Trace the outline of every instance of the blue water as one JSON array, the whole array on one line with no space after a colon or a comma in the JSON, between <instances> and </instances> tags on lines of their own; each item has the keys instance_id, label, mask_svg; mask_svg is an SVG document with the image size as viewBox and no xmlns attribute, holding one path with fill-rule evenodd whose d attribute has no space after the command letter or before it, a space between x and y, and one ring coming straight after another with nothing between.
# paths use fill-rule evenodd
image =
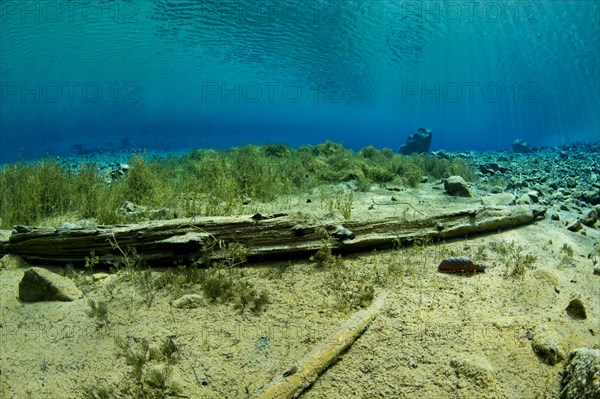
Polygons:
<instances>
[{"instance_id":1,"label":"blue water","mask_svg":"<svg viewBox=\"0 0 600 399\"><path fill-rule=\"evenodd\" d=\"M537 146L599 140L600 135L599 22L599 1L457 1L453 2L384 0L222 1L126 0L114 1L0 1L0 161L98 149L142 147L165 149L197 147L224 147L253 143L315 144L330 139L356 149L368 145L398 149L408 135L421 126L434 131L432 149L463 150L489 150L506 148L517 136Z\"/></svg>"}]
</instances>

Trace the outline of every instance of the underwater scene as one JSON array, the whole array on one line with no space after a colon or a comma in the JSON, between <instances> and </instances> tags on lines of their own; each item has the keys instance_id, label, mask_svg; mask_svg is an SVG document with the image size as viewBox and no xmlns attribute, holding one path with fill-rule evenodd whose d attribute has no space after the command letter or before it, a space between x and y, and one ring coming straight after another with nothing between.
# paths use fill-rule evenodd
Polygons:
<instances>
[{"instance_id":1,"label":"underwater scene","mask_svg":"<svg viewBox=\"0 0 600 399\"><path fill-rule=\"evenodd\" d=\"M600 0L445 1L433 0L0 0L0 399L285 398L600 399Z\"/></svg>"}]
</instances>

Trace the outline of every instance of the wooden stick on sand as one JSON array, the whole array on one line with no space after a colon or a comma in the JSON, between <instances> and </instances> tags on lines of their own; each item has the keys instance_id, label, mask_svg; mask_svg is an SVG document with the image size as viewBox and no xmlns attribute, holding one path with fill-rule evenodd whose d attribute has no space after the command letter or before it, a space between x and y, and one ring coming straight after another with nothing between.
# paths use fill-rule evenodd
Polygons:
<instances>
[{"instance_id":1,"label":"wooden stick on sand","mask_svg":"<svg viewBox=\"0 0 600 399\"><path fill-rule=\"evenodd\" d=\"M260 399L286 399L299 397L304 390L314 383L319 376L333 363L334 363L342 352L352 345L355 340L362 335L372 321L383 309L386 301L383 295L372 303L370 307L359 311L341 325L337 331L328 337L310 353L287 371L276 377L266 389L255 398Z\"/></svg>"}]
</instances>

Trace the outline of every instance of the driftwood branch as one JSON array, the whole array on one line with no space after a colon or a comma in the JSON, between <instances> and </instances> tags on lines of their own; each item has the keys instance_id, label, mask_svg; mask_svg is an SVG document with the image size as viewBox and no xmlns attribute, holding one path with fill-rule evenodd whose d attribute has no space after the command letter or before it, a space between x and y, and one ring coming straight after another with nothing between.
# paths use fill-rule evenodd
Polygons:
<instances>
[{"instance_id":1,"label":"driftwood branch","mask_svg":"<svg viewBox=\"0 0 600 399\"><path fill-rule=\"evenodd\" d=\"M81 264L92 250L105 263L111 263L121 258L128 248L132 248L148 262L170 264L177 260L192 260L204 258L221 259L227 257L226 246L231 243L238 243L247 247L249 260L308 257L322 247L324 238L330 240L330 246L335 253L345 253L389 248L395 245L406 245L416 240L429 239L433 240L459 238L511 228L531 223L544 214L544 210L530 206L493 207L477 207L407 220L396 217L351 220L346 222L335 220L307 221L295 219L284 214L225 217L210 217L146 222L138 224L99 226L83 228L42 228L17 226L11 231L0 231L0 256L7 254L19 255L28 261Z\"/></svg>"},{"instance_id":2,"label":"driftwood branch","mask_svg":"<svg viewBox=\"0 0 600 399\"><path fill-rule=\"evenodd\" d=\"M285 399L296 398L307 388L314 383L321 374L332 364L336 361L340 354L350 347L364 332L376 316L381 312L385 304L385 297L382 296L373 302L369 308L359 311L341 325L338 330L328 337L304 358L280 375L276 377L266 389L258 395L256 399Z\"/></svg>"}]
</instances>

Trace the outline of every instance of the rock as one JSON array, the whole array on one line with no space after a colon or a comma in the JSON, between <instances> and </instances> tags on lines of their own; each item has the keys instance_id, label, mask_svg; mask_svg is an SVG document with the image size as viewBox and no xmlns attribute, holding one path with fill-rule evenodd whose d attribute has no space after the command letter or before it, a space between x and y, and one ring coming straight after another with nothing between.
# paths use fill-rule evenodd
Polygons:
<instances>
[{"instance_id":1,"label":"rock","mask_svg":"<svg viewBox=\"0 0 600 399\"><path fill-rule=\"evenodd\" d=\"M509 169L502 166L497 163L493 162L491 162L479 166L479 170L484 174L493 175L499 172L500 173L504 173L508 171L509 171Z\"/></svg>"},{"instance_id":2,"label":"rock","mask_svg":"<svg viewBox=\"0 0 600 399\"><path fill-rule=\"evenodd\" d=\"M568 177L566 180L566 184L568 188L573 189L577 187L577 180L572 177Z\"/></svg>"},{"instance_id":3,"label":"rock","mask_svg":"<svg viewBox=\"0 0 600 399\"><path fill-rule=\"evenodd\" d=\"M116 162L114 166L115 167L110 167L108 173L108 181L111 182L119 179L123 177L128 172L130 168L129 164Z\"/></svg>"},{"instance_id":4,"label":"rock","mask_svg":"<svg viewBox=\"0 0 600 399\"><path fill-rule=\"evenodd\" d=\"M23 268L27 266L27 263L20 256L7 254L0 259L0 263L2 264L4 268L9 269L18 269Z\"/></svg>"},{"instance_id":5,"label":"rock","mask_svg":"<svg viewBox=\"0 0 600 399\"><path fill-rule=\"evenodd\" d=\"M595 266L593 273L595 275L599 275L600 277L600 266L596 267Z\"/></svg>"},{"instance_id":6,"label":"rock","mask_svg":"<svg viewBox=\"0 0 600 399\"><path fill-rule=\"evenodd\" d=\"M172 306L176 308L185 309L190 309L200 307L203 303L203 296L196 294L188 294L176 299L172 302Z\"/></svg>"},{"instance_id":7,"label":"rock","mask_svg":"<svg viewBox=\"0 0 600 399\"><path fill-rule=\"evenodd\" d=\"M168 208L156 209L149 209L146 207L137 205L129 201L128 201L119 208L119 212L126 218L130 221L135 221L144 219L161 220L167 219L171 216L171 212Z\"/></svg>"},{"instance_id":8,"label":"rock","mask_svg":"<svg viewBox=\"0 0 600 399\"><path fill-rule=\"evenodd\" d=\"M512 144L512 148L515 153L528 153L532 152L533 148L527 143L521 139L516 139Z\"/></svg>"},{"instance_id":9,"label":"rock","mask_svg":"<svg viewBox=\"0 0 600 399\"><path fill-rule=\"evenodd\" d=\"M583 303L579 298L574 298L576 299L571 300L569 304L566 309L567 314L574 319L581 320L586 319L587 317L586 311L585 307Z\"/></svg>"},{"instance_id":10,"label":"rock","mask_svg":"<svg viewBox=\"0 0 600 399\"><path fill-rule=\"evenodd\" d=\"M534 190L529 190L526 195L529 196L529 197L533 203L539 203L539 192Z\"/></svg>"},{"instance_id":11,"label":"rock","mask_svg":"<svg viewBox=\"0 0 600 399\"><path fill-rule=\"evenodd\" d=\"M474 264L469 258L465 257L454 257L452 258L447 258L441 261L441 262L438 266L438 271L445 273L468 273L483 272L485 271L485 267L481 265Z\"/></svg>"},{"instance_id":12,"label":"rock","mask_svg":"<svg viewBox=\"0 0 600 399\"><path fill-rule=\"evenodd\" d=\"M94 273L93 276L92 275L94 281L99 281L107 279L109 276L110 278L110 274L101 272L99 273Z\"/></svg>"},{"instance_id":13,"label":"rock","mask_svg":"<svg viewBox=\"0 0 600 399\"><path fill-rule=\"evenodd\" d=\"M520 189L526 187L527 187L527 182L521 180L513 177L514 178L511 178L507 185L506 190L511 190Z\"/></svg>"},{"instance_id":14,"label":"rock","mask_svg":"<svg viewBox=\"0 0 600 399\"><path fill-rule=\"evenodd\" d=\"M591 205L595 205L600 204L600 190L588 190L578 194L578 199Z\"/></svg>"},{"instance_id":15,"label":"rock","mask_svg":"<svg viewBox=\"0 0 600 399\"><path fill-rule=\"evenodd\" d=\"M82 293L75 285L72 281L67 278L60 276L45 269L37 267L32 267L24 271L24 275L19 284L19 299L26 302L49 301L72 301L82 297Z\"/></svg>"},{"instance_id":16,"label":"rock","mask_svg":"<svg viewBox=\"0 0 600 399\"><path fill-rule=\"evenodd\" d=\"M464 378L471 381L475 385L485 387L491 386L494 382L493 373L493 368L485 358L462 356L450 361L450 365L454 370L458 378Z\"/></svg>"},{"instance_id":17,"label":"rock","mask_svg":"<svg viewBox=\"0 0 600 399\"><path fill-rule=\"evenodd\" d=\"M569 231L576 232L582 229L582 226L580 221L578 220L573 220L567 224L567 228Z\"/></svg>"},{"instance_id":18,"label":"rock","mask_svg":"<svg viewBox=\"0 0 600 399\"><path fill-rule=\"evenodd\" d=\"M128 212L135 212L137 207L132 202L128 201L122 206L123 211Z\"/></svg>"},{"instance_id":19,"label":"rock","mask_svg":"<svg viewBox=\"0 0 600 399\"><path fill-rule=\"evenodd\" d=\"M569 353L568 360L561 380L560 399L596 399L600 398L600 350L596 349L578 348Z\"/></svg>"},{"instance_id":20,"label":"rock","mask_svg":"<svg viewBox=\"0 0 600 399\"><path fill-rule=\"evenodd\" d=\"M337 225L331 235L331 236L337 239L342 241L345 240L351 240L355 238L355 233L354 233L350 230L340 225Z\"/></svg>"},{"instance_id":21,"label":"rock","mask_svg":"<svg viewBox=\"0 0 600 399\"><path fill-rule=\"evenodd\" d=\"M450 159L450 155L446 152L442 150L440 150L432 152L432 156L433 155L439 158L448 160Z\"/></svg>"},{"instance_id":22,"label":"rock","mask_svg":"<svg viewBox=\"0 0 600 399\"><path fill-rule=\"evenodd\" d=\"M524 194L520 196L516 200L516 204L519 205L532 205L533 203L531 197L526 194Z\"/></svg>"},{"instance_id":23,"label":"rock","mask_svg":"<svg viewBox=\"0 0 600 399\"><path fill-rule=\"evenodd\" d=\"M447 194L453 196L472 197L468 186L464 179L460 176L451 176L444 180L444 188Z\"/></svg>"},{"instance_id":24,"label":"rock","mask_svg":"<svg viewBox=\"0 0 600 399\"><path fill-rule=\"evenodd\" d=\"M554 330L545 330L539 334L535 335L532 341L532 348L539 358L550 365L554 365L564 360L566 355L565 354L562 343L561 335Z\"/></svg>"},{"instance_id":25,"label":"rock","mask_svg":"<svg viewBox=\"0 0 600 399\"><path fill-rule=\"evenodd\" d=\"M430 130L423 128L419 128L417 132L410 135L407 139L405 144L400 147L399 152L404 155L409 155L415 153L428 153L431 144L432 138L432 133Z\"/></svg>"},{"instance_id":26,"label":"rock","mask_svg":"<svg viewBox=\"0 0 600 399\"><path fill-rule=\"evenodd\" d=\"M482 204L486 206L496 206L503 205L501 206L512 205L515 203L515 196L510 193L501 193L497 194L493 194L482 198Z\"/></svg>"},{"instance_id":27,"label":"rock","mask_svg":"<svg viewBox=\"0 0 600 399\"><path fill-rule=\"evenodd\" d=\"M560 219L560 217L558 213L552 213L551 215L551 219L557 221L561 220Z\"/></svg>"},{"instance_id":28,"label":"rock","mask_svg":"<svg viewBox=\"0 0 600 399\"><path fill-rule=\"evenodd\" d=\"M598 214L596 210L597 209L592 209L585 217L581 219L581 223L589 227L592 227L598 220Z\"/></svg>"}]
</instances>

